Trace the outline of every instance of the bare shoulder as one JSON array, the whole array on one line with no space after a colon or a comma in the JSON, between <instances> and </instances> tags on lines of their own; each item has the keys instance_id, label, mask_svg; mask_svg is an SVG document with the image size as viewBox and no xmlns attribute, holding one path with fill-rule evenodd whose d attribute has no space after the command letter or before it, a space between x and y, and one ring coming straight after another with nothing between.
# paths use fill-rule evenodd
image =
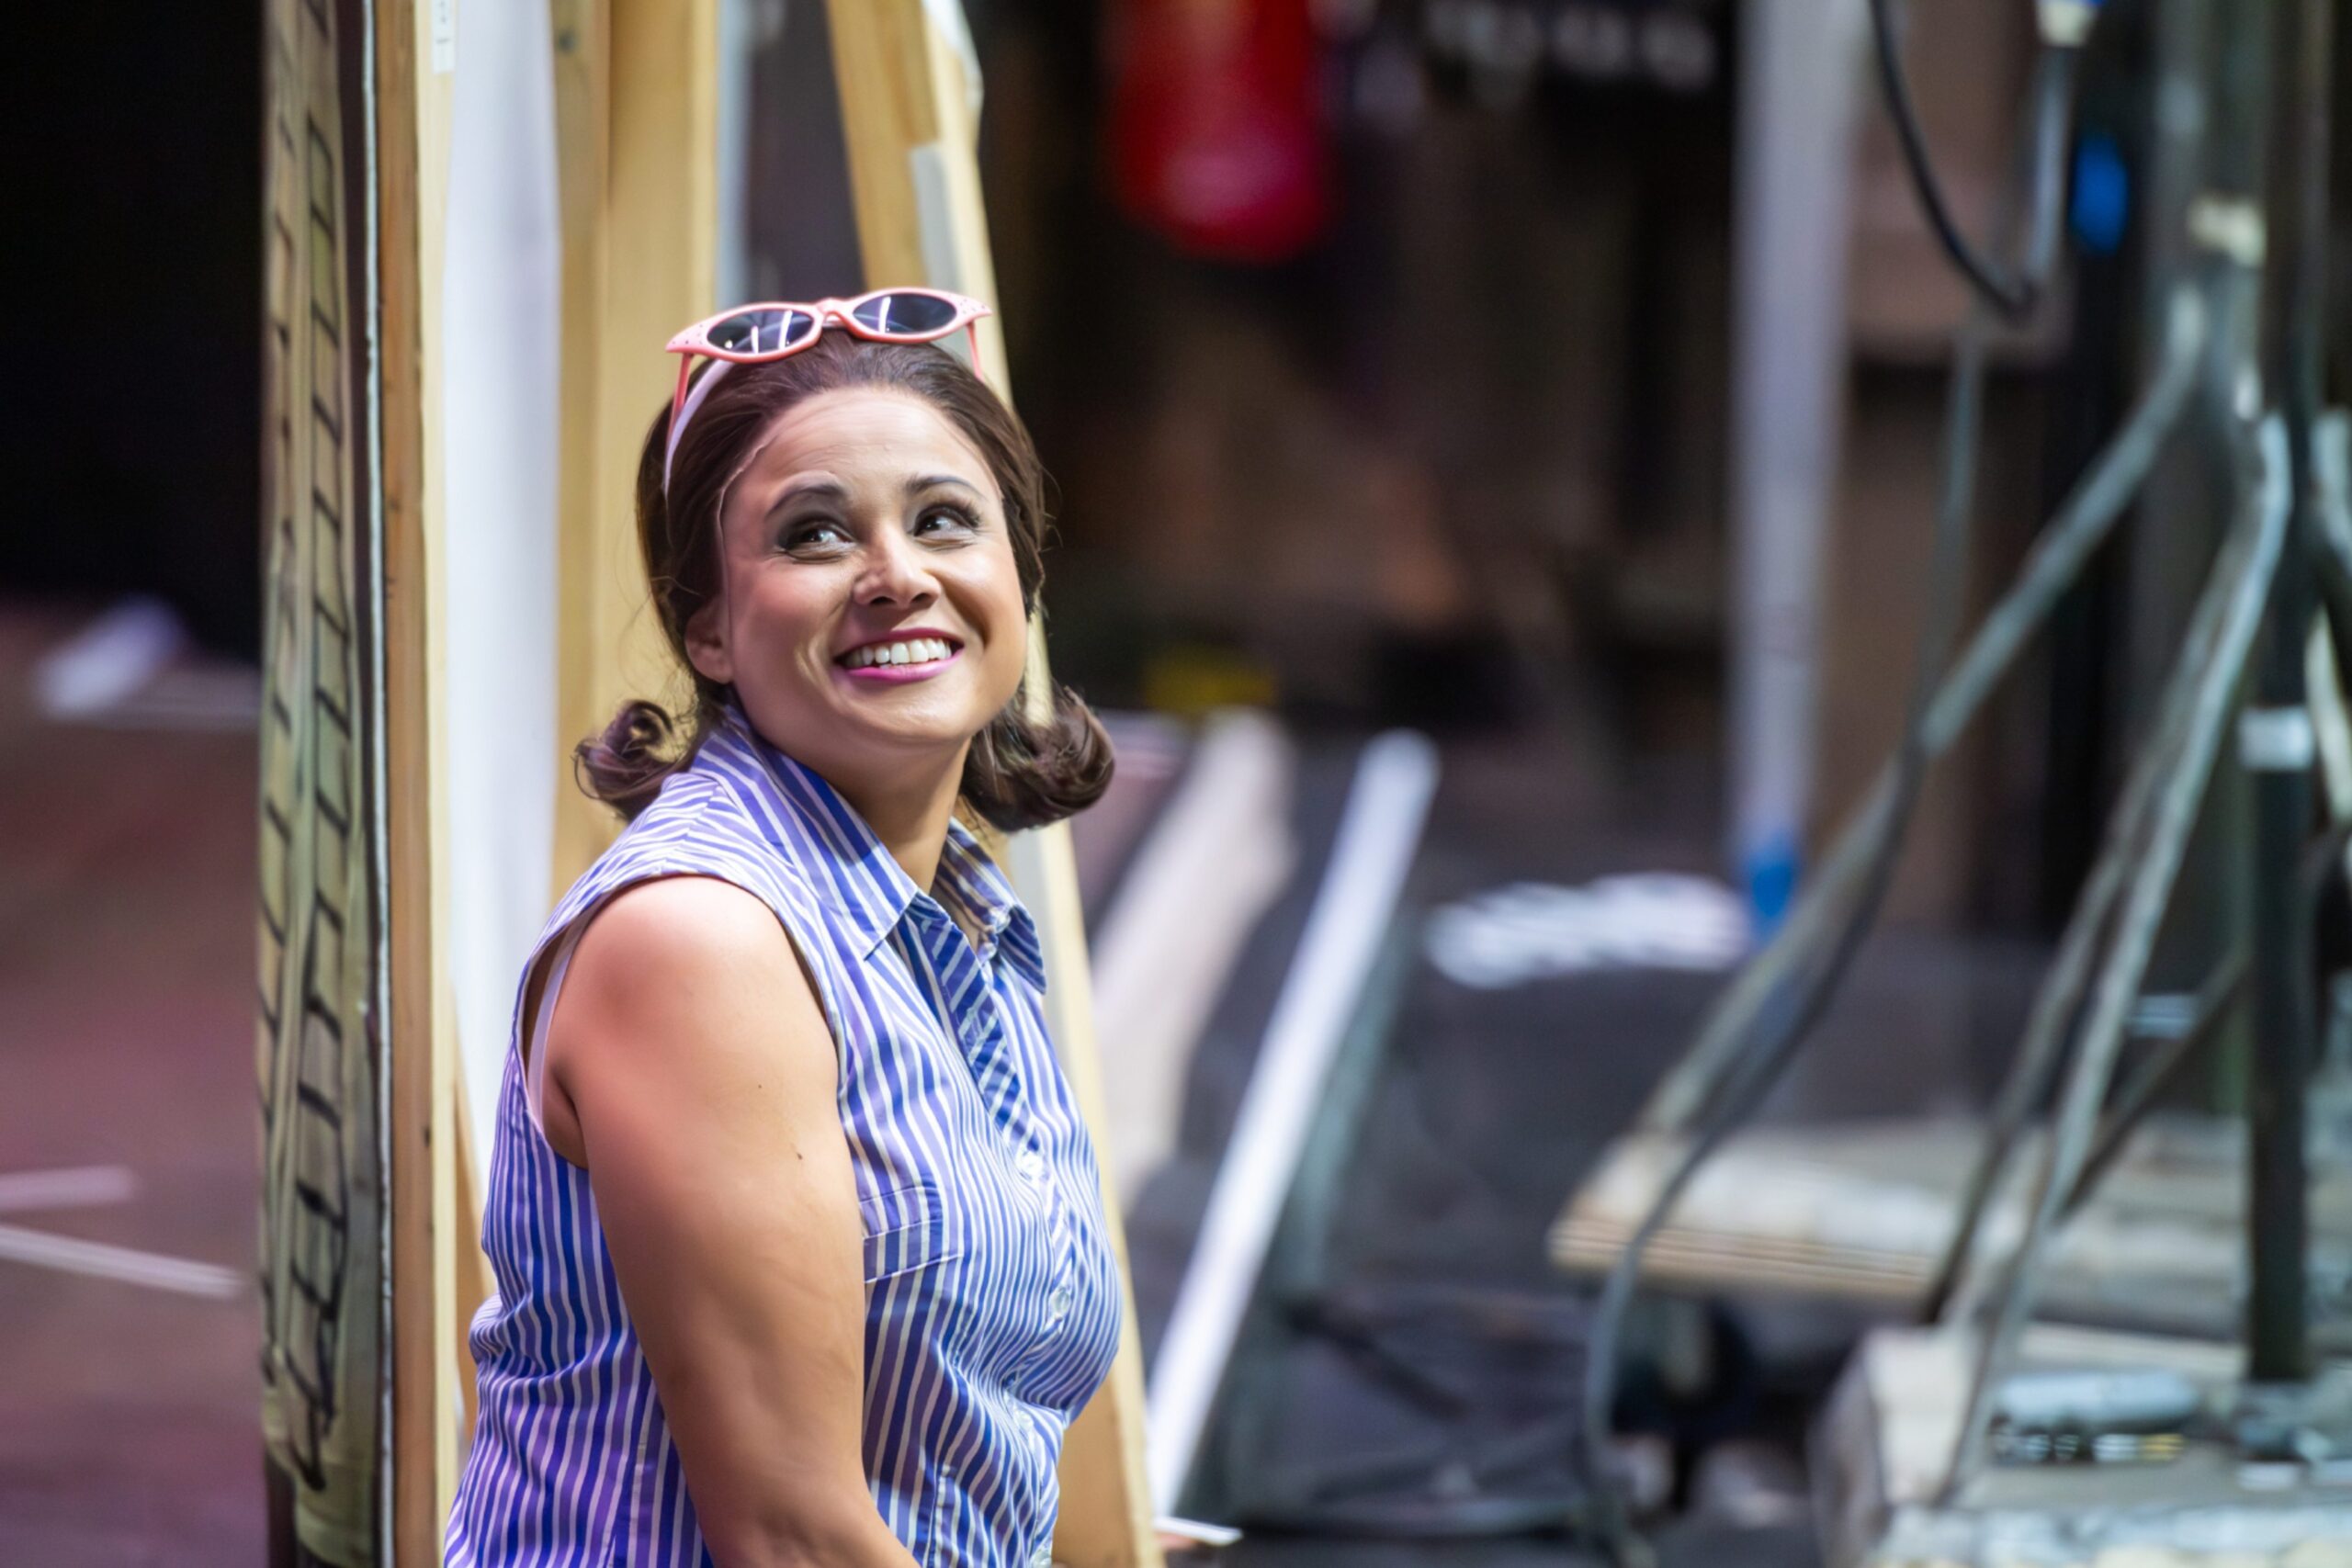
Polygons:
<instances>
[{"instance_id":1,"label":"bare shoulder","mask_svg":"<svg viewBox=\"0 0 2352 1568\"><path fill-rule=\"evenodd\" d=\"M825 1020L790 940L773 910L757 896L721 878L686 874L637 883L610 897L582 933L548 1027L549 1077L574 1102L594 1077L618 1088L659 1077L671 1089L719 1088L750 1074L769 1077L780 1060L810 1075L831 1075L835 1064Z\"/></svg>"},{"instance_id":2,"label":"bare shoulder","mask_svg":"<svg viewBox=\"0 0 2352 1568\"><path fill-rule=\"evenodd\" d=\"M789 941L773 911L754 893L718 876L681 874L649 879L626 887L605 901L582 935L572 965L599 975L605 987L630 988L659 981L664 988L742 978L747 967L755 976L775 970L797 971Z\"/></svg>"}]
</instances>

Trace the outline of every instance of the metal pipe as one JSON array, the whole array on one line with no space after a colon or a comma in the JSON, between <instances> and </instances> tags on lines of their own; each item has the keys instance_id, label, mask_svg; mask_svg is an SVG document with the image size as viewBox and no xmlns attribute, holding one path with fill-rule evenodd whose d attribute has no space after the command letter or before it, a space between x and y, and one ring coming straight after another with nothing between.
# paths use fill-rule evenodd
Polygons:
<instances>
[{"instance_id":1,"label":"metal pipe","mask_svg":"<svg viewBox=\"0 0 2352 1568\"><path fill-rule=\"evenodd\" d=\"M1957 1223L1920 1309L1923 1321L1952 1321L1973 1315L1973 1293L1962 1291L1993 1190L2035 1108L2042 1104L2065 1061L2065 1043L2101 958L2129 871L2144 852L2150 814L2160 786L2180 754L2191 705L2185 684L2164 705L2110 816L2103 843L2034 1000L2017 1054L1989 1116L1987 1135L1962 1194ZM2222 626L2222 602L2209 595L2184 641L2183 667L2193 667L2210 658Z\"/></svg>"},{"instance_id":2,"label":"metal pipe","mask_svg":"<svg viewBox=\"0 0 2352 1568\"><path fill-rule=\"evenodd\" d=\"M2211 573L2206 592L2228 605L2214 656L2199 666L2183 659L2174 677L2194 691L2186 743L2157 796L2147 851L2133 866L2118 916L2118 930L2094 990L2024 1236L2009 1262L1939 1499L1948 1505L1965 1483L1984 1444L1996 1389L2006 1375L2036 1297L2040 1258L2086 1158L2132 1005L2139 994L2151 952L2231 715L2279 559L2290 506L2286 436L2276 416L2262 425L2256 444L2261 479L2245 486L2246 502Z\"/></svg>"},{"instance_id":3,"label":"metal pipe","mask_svg":"<svg viewBox=\"0 0 2352 1568\"><path fill-rule=\"evenodd\" d=\"M2245 719L2242 759L2255 781L2254 964L2255 1062L2249 1098L2249 1222L2248 1380L2256 1382L2301 1382L2312 1371L2306 1294L2308 1207L2305 1082L2312 1055L2316 1013L2312 924L2299 871L2313 817L2313 734L2308 709L2305 660L2316 600L2310 542L2316 536L2313 430L2321 411L2333 51L2332 0L2301 0L2285 14L2273 84L2279 112L2270 208L2287 231L2273 253L2273 299L2266 360L2283 409L2294 480L2289 550L2274 587L2254 701Z\"/></svg>"},{"instance_id":4,"label":"metal pipe","mask_svg":"<svg viewBox=\"0 0 2352 1568\"><path fill-rule=\"evenodd\" d=\"M2043 1103L2064 1064L2068 1033L2098 964L2127 874L2143 852L2151 807L2183 744L2194 689L2178 671L2198 667L2211 657L2221 633L2226 602L2209 593L2198 601L2177 658L2176 671L2108 821L2103 842L2036 997L2015 1057L1989 1116L1987 1136L1962 1192L1957 1223L1921 1307L1923 1321L1952 1321L1973 1315L1973 1292L1962 1290L1992 1190L2031 1114Z\"/></svg>"}]
</instances>

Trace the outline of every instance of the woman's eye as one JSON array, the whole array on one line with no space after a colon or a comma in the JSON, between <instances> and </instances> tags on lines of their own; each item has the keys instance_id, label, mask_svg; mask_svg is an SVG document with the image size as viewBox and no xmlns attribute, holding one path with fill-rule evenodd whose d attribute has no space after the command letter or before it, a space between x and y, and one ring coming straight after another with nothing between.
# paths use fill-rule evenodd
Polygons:
<instances>
[{"instance_id":1,"label":"woman's eye","mask_svg":"<svg viewBox=\"0 0 2352 1568\"><path fill-rule=\"evenodd\" d=\"M945 504L931 508L917 520L917 533L940 531L932 525L937 524L952 529L967 530L977 526L977 520L967 509L952 504Z\"/></svg>"},{"instance_id":2,"label":"woman's eye","mask_svg":"<svg viewBox=\"0 0 2352 1568\"><path fill-rule=\"evenodd\" d=\"M809 521L794 525L786 530L786 542L789 547L799 547L814 545L824 545L838 542L845 537L841 529L833 523L822 521Z\"/></svg>"}]
</instances>

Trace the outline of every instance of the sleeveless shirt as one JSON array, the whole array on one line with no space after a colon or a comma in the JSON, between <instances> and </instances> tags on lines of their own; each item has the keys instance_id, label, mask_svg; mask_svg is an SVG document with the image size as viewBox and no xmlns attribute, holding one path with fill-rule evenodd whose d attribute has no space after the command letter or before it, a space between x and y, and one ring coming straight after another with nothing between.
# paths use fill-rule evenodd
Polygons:
<instances>
[{"instance_id":1,"label":"sleeveless shirt","mask_svg":"<svg viewBox=\"0 0 2352 1568\"><path fill-rule=\"evenodd\" d=\"M856 1176L866 1295L862 1461L885 1523L924 1568L1028 1568L1046 1562L1058 1505L1057 1466L1065 1428L1109 1371L1121 1331L1122 1288L1104 1223L1096 1152L1045 1028L1042 954L1033 919L968 829L952 821L932 892L921 891L850 805L823 778L761 738L731 699L694 756L559 901L524 967L506 1055L482 1235L497 1288L470 1324L480 1413L444 1543L448 1564L696 1565L712 1562L601 1234L589 1179L544 1140L518 1045L529 976L619 889L653 876L715 875L749 890L771 908L811 975L840 1060L838 1106ZM537 1010L552 1012L553 976Z\"/></svg>"}]
</instances>

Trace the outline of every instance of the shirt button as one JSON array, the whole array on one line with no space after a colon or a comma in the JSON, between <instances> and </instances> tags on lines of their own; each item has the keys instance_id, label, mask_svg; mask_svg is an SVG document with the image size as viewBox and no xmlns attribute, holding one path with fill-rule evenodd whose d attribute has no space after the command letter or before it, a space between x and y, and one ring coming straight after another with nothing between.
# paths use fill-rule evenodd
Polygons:
<instances>
[{"instance_id":1,"label":"shirt button","mask_svg":"<svg viewBox=\"0 0 2352 1568\"><path fill-rule=\"evenodd\" d=\"M1067 1314L1072 1303L1073 1292L1069 1286L1063 1286L1055 1290L1049 1298L1049 1304L1053 1317L1057 1319Z\"/></svg>"},{"instance_id":2,"label":"shirt button","mask_svg":"<svg viewBox=\"0 0 2352 1568\"><path fill-rule=\"evenodd\" d=\"M1017 1157L1015 1164L1018 1171L1025 1179L1034 1182L1040 1179L1045 1174L1046 1163L1042 1156L1035 1149L1024 1149Z\"/></svg>"}]
</instances>

